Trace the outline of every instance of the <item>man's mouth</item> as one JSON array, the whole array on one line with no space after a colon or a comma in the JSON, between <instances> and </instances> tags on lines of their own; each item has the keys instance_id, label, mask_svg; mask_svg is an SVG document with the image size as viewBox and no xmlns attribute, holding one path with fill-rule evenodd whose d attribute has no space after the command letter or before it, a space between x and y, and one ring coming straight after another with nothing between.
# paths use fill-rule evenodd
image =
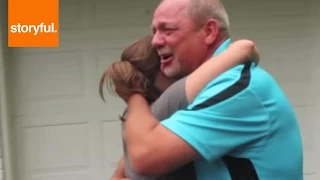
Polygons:
<instances>
[{"instance_id":1,"label":"man's mouth","mask_svg":"<svg viewBox=\"0 0 320 180\"><path fill-rule=\"evenodd\" d=\"M161 58L160 63L161 63L160 67L161 71L165 71L163 70L168 66L169 66L173 59L173 54L171 54L167 53L169 54L164 54L160 55Z\"/></svg>"},{"instance_id":2,"label":"man's mouth","mask_svg":"<svg viewBox=\"0 0 320 180\"><path fill-rule=\"evenodd\" d=\"M170 63L173 58L173 55L171 54L162 54L164 55L160 55L161 59L161 61L160 59L161 64L166 64Z\"/></svg>"}]
</instances>

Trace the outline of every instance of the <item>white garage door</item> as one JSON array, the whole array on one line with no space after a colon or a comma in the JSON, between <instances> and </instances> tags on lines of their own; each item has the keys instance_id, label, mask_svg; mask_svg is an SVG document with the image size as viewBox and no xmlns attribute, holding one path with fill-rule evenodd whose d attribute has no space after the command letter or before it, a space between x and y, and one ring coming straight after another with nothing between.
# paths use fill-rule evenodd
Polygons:
<instances>
[{"instance_id":1,"label":"white garage door","mask_svg":"<svg viewBox=\"0 0 320 180\"><path fill-rule=\"evenodd\" d=\"M107 97L107 104L104 105L98 94L98 86L100 77L105 67L113 61L117 61L123 48L134 40L151 32L149 23L152 11L156 5L156 1L152 2L145 0L136 1L122 0L114 1L99 0L95 1L83 0L60 1L61 12L60 17L60 48L44 49L23 48L13 50L13 57L11 62L13 86L14 123L16 138L16 156L19 175L19 180L107 180L122 153L118 116L122 111L125 105L120 100L113 97Z\"/></svg>"},{"instance_id":2,"label":"white garage door","mask_svg":"<svg viewBox=\"0 0 320 180\"><path fill-rule=\"evenodd\" d=\"M104 180L109 178L122 152L119 123L117 117L124 107L122 101L109 95L105 106L98 96L98 83L104 68L113 61L118 60L122 48L137 38L150 33L150 23L152 12L158 1L142 0L138 1L122 0L115 1L109 0L71 0L60 2L61 47L56 49L31 49L26 48L13 50L10 73L12 80L13 123L15 131L15 154L17 169L14 170L17 180ZM316 143L316 136L320 135L317 131L320 123L316 121L320 115L316 110L320 108L319 98L320 84L315 78L320 76L320 64L315 58L319 57L320 41L320 27L318 23L320 6L317 0L299 1L265 1L243 0L239 3L235 0L224 0L230 15L234 38L245 37L254 39L259 46L263 58L261 64L267 68L279 81L291 100L299 117L302 130L305 149L305 170L308 178L315 177L315 173L320 173L319 163L320 156L314 152L320 145Z\"/></svg>"}]
</instances>

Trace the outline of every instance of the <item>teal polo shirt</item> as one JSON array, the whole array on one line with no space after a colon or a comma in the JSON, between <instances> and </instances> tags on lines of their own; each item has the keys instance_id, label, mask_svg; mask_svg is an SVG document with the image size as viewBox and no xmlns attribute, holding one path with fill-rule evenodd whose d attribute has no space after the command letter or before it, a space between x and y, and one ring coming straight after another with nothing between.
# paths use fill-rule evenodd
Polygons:
<instances>
[{"instance_id":1,"label":"teal polo shirt","mask_svg":"<svg viewBox=\"0 0 320 180\"><path fill-rule=\"evenodd\" d=\"M185 141L197 151L203 157L194 162L194 177L190 179L205 180L303 180L303 154L301 136L295 113L286 96L272 76L262 68L250 62L248 63L239 65L227 71L211 81L207 85L187 108L188 109L180 110L167 119L162 121L161 124ZM218 55L229 47L232 40L228 39L219 47L214 56Z\"/></svg>"}]
</instances>

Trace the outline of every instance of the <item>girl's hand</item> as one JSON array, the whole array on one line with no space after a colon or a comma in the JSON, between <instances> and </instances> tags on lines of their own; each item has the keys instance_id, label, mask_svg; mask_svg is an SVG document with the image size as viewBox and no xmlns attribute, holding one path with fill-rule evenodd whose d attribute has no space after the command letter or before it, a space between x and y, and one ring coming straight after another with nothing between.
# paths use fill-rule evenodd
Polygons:
<instances>
[{"instance_id":1,"label":"girl's hand","mask_svg":"<svg viewBox=\"0 0 320 180\"><path fill-rule=\"evenodd\" d=\"M244 39L240 39L242 40L238 40L232 43L229 48L233 48L236 49L237 52L244 53L244 54L247 58L246 57L246 61L251 60L249 61L253 61L257 64L258 64L260 60L260 56L257 48L254 42L250 40Z\"/></svg>"}]
</instances>

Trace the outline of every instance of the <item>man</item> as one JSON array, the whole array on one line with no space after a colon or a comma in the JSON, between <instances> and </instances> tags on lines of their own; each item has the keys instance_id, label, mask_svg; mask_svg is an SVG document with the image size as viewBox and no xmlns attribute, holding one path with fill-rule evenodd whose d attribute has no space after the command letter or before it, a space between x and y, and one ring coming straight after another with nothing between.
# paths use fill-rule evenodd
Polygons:
<instances>
[{"instance_id":1,"label":"man","mask_svg":"<svg viewBox=\"0 0 320 180\"><path fill-rule=\"evenodd\" d=\"M119 95L126 101L125 97L129 97L136 92L148 92L143 93L151 106L152 114L158 119L165 119L169 117L178 110L187 108L188 104L192 103L195 98L206 85L209 82L214 78L219 76L223 72L239 64L254 60L257 64L259 61L259 54L252 41L242 40L235 42L223 53L218 56L212 57L211 60L204 63L193 72L187 76L173 83L172 78L168 78L164 74L160 72L160 59L156 48L151 47L152 36L146 36L125 49L121 56L122 61L112 64L104 73L100 82L100 94L103 100L102 85L105 81L110 82L114 82L114 87ZM193 180L194 175L192 164L181 167L175 171L157 176L147 176L137 173L132 170L130 161L127 156L125 136L123 137L124 155L124 159L121 159L117 168L112 177L114 180L126 178L134 180L177 180L175 179ZM128 62L131 62L132 68L138 69L130 69ZM122 119L125 124L125 112ZM131 84L138 84L133 88ZM125 71L124 67L126 67L130 70ZM145 82L143 83L137 83L138 82Z\"/></svg>"},{"instance_id":2,"label":"man","mask_svg":"<svg viewBox=\"0 0 320 180\"><path fill-rule=\"evenodd\" d=\"M194 162L195 175L194 179L217 179L221 180L234 179L266 179L293 180L303 179L303 168L302 145L299 129L295 115L286 97L273 78L261 68L248 63L233 68L210 82L190 105L184 110L179 110L170 117L160 122L153 116L145 99L139 94L132 95L128 101L128 111L125 126L126 144L129 158L135 171L148 175L155 175L169 172L189 163ZM228 17L220 1L216 0L163 0L155 11L152 25L154 33L153 45L157 47L158 51L162 58L161 63L161 70L169 77L179 79L193 71L209 57L220 53L226 49L230 43L228 28Z\"/></svg>"}]
</instances>

